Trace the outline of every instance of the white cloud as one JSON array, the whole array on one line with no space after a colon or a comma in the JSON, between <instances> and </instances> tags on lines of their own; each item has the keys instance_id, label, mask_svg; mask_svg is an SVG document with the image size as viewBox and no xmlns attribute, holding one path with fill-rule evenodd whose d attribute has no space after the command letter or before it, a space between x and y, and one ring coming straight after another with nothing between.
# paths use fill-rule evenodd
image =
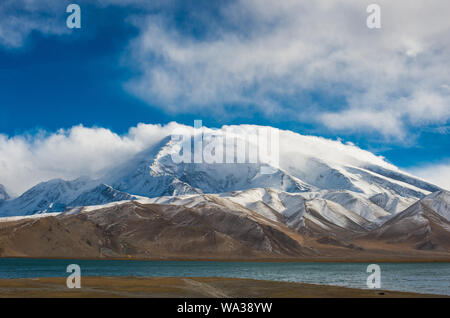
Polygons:
<instances>
[{"instance_id":1,"label":"white cloud","mask_svg":"<svg viewBox=\"0 0 450 318\"><path fill-rule=\"evenodd\" d=\"M442 163L444 164L429 165L421 167L410 169L411 173L421 177L426 180L435 184L445 189L450 191L450 163Z\"/></svg>"},{"instance_id":2,"label":"white cloud","mask_svg":"<svg viewBox=\"0 0 450 318\"><path fill-rule=\"evenodd\" d=\"M380 0L382 29L372 31L366 27L366 4L356 0L288 0L284 1L262 0L239 0L220 3L215 10L184 10L190 15L190 24L206 30L202 36L195 36L178 25L172 10L184 1L99 0L95 1L80 0L80 4L91 3L103 8L112 5L132 5L141 7L140 14L130 18L140 31L123 56L124 61L141 73L125 84L126 89L151 104L173 113L214 113L231 117L249 107L268 117L288 117L293 120L323 124L333 130L355 132L365 131L378 132L387 137L404 138L409 129L431 124L436 125L446 124L450 118L450 76L446 66L450 64L450 20L448 14L450 7L448 0L435 0L432 5L422 0ZM71 1L5 0L0 5L0 45L19 48L32 30L45 34L61 34L69 31L65 27L65 6ZM327 102L316 101L311 95L327 96ZM330 100L344 101L334 105Z\"/></svg>"},{"instance_id":3,"label":"white cloud","mask_svg":"<svg viewBox=\"0 0 450 318\"><path fill-rule=\"evenodd\" d=\"M98 178L108 171L132 158L136 154L153 146L172 134L176 128L185 126L175 123L170 123L164 126L158 125L140 124L136 127L131 127L126 135L119 135L105 128L89 128L81 126L75 126L67 130L63 130L50 134L43 132L33 135L22 135L11 137L0 134L0 182L14 195L18 195L37 183L55 178L74 179L83 176ZM321 158L339 164L348 164L357 166L361 164L370 163L380 165L392 169L397 168L385 162L383 158L361 149L353 145L319 137L305 136L289 131L280 131L280 159L282 167L299 167L304 159L310 157ZM232 133L241 136L253 126L242 125L240 126L223 126L227 133ZM205 131L213 131L205 128Z\"/></svg>"},{"instance_id":4,"label":"white cloud","mask_svg":"<svg viewBox=\"0 0 450 318\"><path fill-rule=\"evenodd\" d=\"M370 30L365 26L366 13L364 4L359 1L288 1L242 0L223 6L220 13L228 26L218 27L216 23L211 23L210 35L204 38L193 37L174 26L173 22L164 15L154 15L134 21L142 31L130 48L131 59L143 74L129 83L126 88L152 104L157 104L172 112L225 111L228 105L252 105L267 116L278 115L305 120L304 114L309 114L309 120L322 123L331 128L339 130L365 130L381 132L385 136L404 137L408 127L419 127L428 123L439 124L449 121L450 95L444 88L450 77L445 67L450 61L450 21L446 13L450 10L450 3L445 0L434 1L433 6L423 1L378 1L382 9L382 30ZM346 106L311 104L303 97L311 92L344 98L347 102Z\"/></svg>"},{"instance_id":5,"label":"white cloud","mask_svg":"<svg viewBox=\"0 0 450 318\"><path fill-rule=\"evenodd\" d=\"M82 21L84 14L84 9L90 6L96 6L99 8L104 8L111 5L120 6L127 6L132 5L144 8L153 8L161 6L164 0L152 0L151 2L143 0L79 0L75 1L71 0L0 0L0 45L12 49L20 48L25 44L28 37L32 32L38 32L44 35L58 35L67 34L72 31L66 27L66 20L69 15L66 11L68 5L74 3L81 5ZM87 31L88 29L82 27L82 29Z\"/></svg>"},{"instance_id":6,"label":"white cloud","mask_svg":"<svg viewBox=\"0 0 450 318\"><path fill-rule=\"evenodd\" d=\"M9 137L0 134L0 184L4 184L11 193L19 194L37 183L54 178L72 179L83 176L99 177L108 169L125 161L137 153L158 142L172 131L174 124L169 124L164 126L140 124L136 127L131 128L126 135L121 136L107 129L101 128L88 128L81 126L76 126L68 130L61 130L52 134L41 133L34 136L20 136Z\"/></svg>"},{"instance_id":7,"label":"white cloud","mask_svg":"<svg viewBox=\"0 0 450 318\"><path fill-rule=\"evenodd\" d=\"M3 0L0 4L0 44L9 48L18 48L24 45L26 39L32 31L38 31L43 34L62 34L68 32L65 22L65 8L69 2L52 0L48 1L36 0Z\"/></svg>"}]
</instances>

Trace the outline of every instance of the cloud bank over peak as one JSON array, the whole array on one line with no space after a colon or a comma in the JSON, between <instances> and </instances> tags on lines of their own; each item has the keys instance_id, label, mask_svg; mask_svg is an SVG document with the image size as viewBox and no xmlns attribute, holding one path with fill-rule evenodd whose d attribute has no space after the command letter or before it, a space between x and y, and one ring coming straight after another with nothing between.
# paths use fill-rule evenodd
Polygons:
<instances>
[{"instance_id":1,"label":"cloud bank over peak","mask_svg":"<svg viewBox=\"0 0 450 318\"><path fill-rule=\"evenodd\" d=\"M66 130L60 130L54 133L41 132L35 135L22 135L12 136L0 135L0 184L4 184L10 194L19 195L35 184L55 178L74 179L83 176L100 177L107 171L116 167L130 159L137 154L158 144L165 138L177 132L180 128L187 129L193 129L173 122L163 126L147 124L140 124L132 128L124 135L117 134L108 129L95 127L75 126ZM280 130L280 160L284 161L284 165L299 165L295 158L304 157L324 158L329 162L359 166L369 163L379 165L391 169L397 168L385 162L383 158L350 144L314 136L304 136L290 131ZM245 132L256 126L238 125L240 126L225 126L221 128L222 132L245 136ZM204 127L205 134L214 130Z\"/></svg>"}]
</instances>

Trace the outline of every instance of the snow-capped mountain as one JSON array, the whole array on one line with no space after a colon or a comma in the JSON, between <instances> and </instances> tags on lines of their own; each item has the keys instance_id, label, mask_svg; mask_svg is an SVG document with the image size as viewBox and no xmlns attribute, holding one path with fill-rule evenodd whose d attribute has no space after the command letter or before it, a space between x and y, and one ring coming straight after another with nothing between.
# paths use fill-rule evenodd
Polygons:
<instances>
[{"instance_id":1,"label":"snow-capped mountain","mask_svg":"<svg viewBox=\"0 0 450 318\"><path fill-rule=\"evenodd\" d=\"M55 242L64 241L72 245L71 235L60 225L66 222L80 235L80 241L85 239L85 226L91 237L85 247L76 244L67 250L56 245L46 246L42 255L116 255L167 255L168 251L174 255L197 255L198 250L207 255L213 255L219 241L223 250L235 255L288 255L292 256L323 255L377 255L383 250L396 254L406 245L411 256L420 250L448 256L450 233L450 194L438 187L401 171L381 158L351 145L316 137L304 136L287 131L279 131L279 162L258 158L258 162L238 161L235 146L224 142L222 152L233 163L179 162L173 161L180 153L180 142L165 136L160 143L150 147L125 163L121 163L96 180L82 177L72 181L57 179L38 184L17 198L11 199L0 186L0 216L51 215L38 218L0 218L8 229L3 236L17 235L29 243L29 235L42 240L41 232L49 226L58 230L52 232ZM36 255L35 249L18 241L17 246L11 243L2 246L7 255ZM222 129L231 130L236 139L246 140L245 130L256 126L233 126ZM34 230L16 229L16 224L10 220L27 222ZM249 158L252 145L248 142L244 157ZM88 219L98 225L94 228L84 221ZM204 129L205 134L221 131ZM191 241L180 243L184 237L190 237ZM214 154L221 154L221 150L214 149ZM48 212L64 212L57 215Z\"/></svg>"},{"instance_id":2,"label":"snow-capped mountain","mask_svg":"<svg viewBox=\"0 0 450 318\"><path fill-rule=\"evenodd\" d=\"M80 194L75 200L71 201L66 205L69 207L73 207L86 206L99 205L108 203L113 202L131 200L135 200L138 198L127 193L121 192L105 184L100 184L96 187L88 190Z\"/></svg>"},{"instance_id":3,"label":"snow-capped mountain","mask_svg":"<svg viewBox=\"0 0 450 318\"><path fill-rule=\"evenodd\" d=\"M72 207L96 205L119 201L136 199L136 196L121 192L97 181L86 177L82 177L72 181L66 181L57 179L41 183L27 191L19 197L11 200L5 201L0 207L0 212L2 216L30 215L51 212L60 212Z\"/></svg>"},{"instance_id":4,"label":"snow-capped mountain","mask_svg":"<svg viewBox=\"0 0 450 318\"><path fill-rule=\"evenodd\" d=\"M269 187L291 192L310 191L313 187L280 169L275 169L273 174L261 174L262 163L242 163L238 164L224 163L213 164L201 163L183 163L175 164L172 159L172 155L176 152L176 143L167 138L159 148L149 150L139 155L131 161L109 173L106 177L106 182L118 190L143 196L152 197L201 193L218 193L262 187Z\"/></svg>"},{"instance_id":5,"label":"snow-capped mountain","mask_svg":"<svg viewBox=\"0 0 450 318\"><path fill-rule=\"evenodd\" d=\"M152 203L178 205L194 209L212 201L216 204L235 210L248 210L271 221L283 224L296 231L304 231L308 228L309 232L320 235L330 231L330 227L334 227L333 231L341 231L340 235L350 234L365 233L373 229L391 214L366 199L354 197L352 193L346 191L338 192L330 192L326 191L290 193L268 188L257 188L218 195L210 194L202 194L160 197L151 199L140 200L141 203Z\"/></svg>"},{"instance_id":6,"label":"snow-capped mountain","mask_svg":"<svg viewBox=\"0 0 450 318\"><path fill-rule=\"evenodd\" d=\"M194 163L190 162L174 163L173 156L180 153L180 143L167 136L158 144L149 148L128 161L107 172L103 178L93 180L84 177L73 181L53 180L35 186L16 199L5 201L0 207L0 216L24 215L54 211L62 211L76 206L97 205L111 202L146 198L173 197L168 201L175 202L174 198L188 195L200 197L204 194L212 194L240 205L273 220L283 219L292 228L304 226L306 220L325 228L327 223L358 230L366 230L382 223L392 216L405 209L432 192L439 191L440 188L401 171L381 158L350 144L279 130L279 164L275 165L263 157L259 157L257 163L238 163L235 144L222 143L223 157L232 154L234 163ZM235 139L247 142L246 159L254 146L246 137L246 132L260 127L242 125L225 127L219 130L203 128L204 140L203 147L208 148L208 134L231 133ZM271 173L263 172L269 166Z\"/></svg>"},{"instance_id":7,"label":"snow-capped mountain","mask_svg":"<svg viewBox=\"0 0 450 318\"><path fill-rule=\"evenodd\" d=\"M258 188L271 188L291 193L324 190L345 190L362 194L368 198L381 194L385 195L388 201L393 201L397 198L405 199L412 198L416 200L440 188L402 172L374 155L353 146L309 136L304 136L285 131L280 131L280 163L278 167L273 167L273 174L261 174L261 167L268 164L264 162L231 164L227 163L174 163L171 156L178 151L177 143L167 138L158 146L142 153L133 160L110 172L104 182L119 190L148 197L201 193L220 193ZM396 213L405 206L380 201L381 205L385 203L390 213ZM223 153L235 151L226 146Z\"/></svg>"},{"instance_id":8,"label":"snow-capped mountain","mask_svg":"<svg viewBox=\"0 0 450 318\"><path fill-rule=\"evenodd\" d=\"M417 249L435 249L439 247L449 248L450 244L450 192L442 190L431 194L419 201L415 203L404 211L394 216L379 228L367 235L370 238L375 238L378 240L386 240L392 243L397 242L405 244L414 244Z\"/></svg>"},{"instance_id":9,"label":"snow-capped mountain","mask_svg":"<svg viewBox=\"0 0 450 318\"><path fill-rule=\"evenodd\" d=\"M81 194L86 191L95 187L96 183L87 177L83 177L72 181L65 181L60 179L56 179L41 183L35 186L24 193L20 197L4 202L0 209L0 214L3 216L28 215L33 214L64 210L68 203L76 199Z\"/></svg>"}]
</instances>

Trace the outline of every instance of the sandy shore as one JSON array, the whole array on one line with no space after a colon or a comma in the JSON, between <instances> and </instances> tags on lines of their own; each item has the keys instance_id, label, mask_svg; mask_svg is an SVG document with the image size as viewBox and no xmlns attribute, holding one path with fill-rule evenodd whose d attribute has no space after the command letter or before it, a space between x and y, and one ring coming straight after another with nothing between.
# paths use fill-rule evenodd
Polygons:
<instances>
[{"instance_id":1,"label":"sandy shore","mask_svg":"<svg viewBox=\"0 0 450 318\"><path fill-rule=\"evenodd\" d=\"M93 297L97 298L108 297L168 297L172 298L183 297L217 297L221 298L232 297L278 298L339 297L353 298L362 297L404 298L421 297L437 297L433 295L428 295L412 293L377 290L367 290L330 286L245 279L223 278L194 278L172 277L148 277L144 278L126 277L82 277L82 289L67 289L66 284L66 278L5 279L0 279L0 297Z\"/></svg>"}]
</instances>

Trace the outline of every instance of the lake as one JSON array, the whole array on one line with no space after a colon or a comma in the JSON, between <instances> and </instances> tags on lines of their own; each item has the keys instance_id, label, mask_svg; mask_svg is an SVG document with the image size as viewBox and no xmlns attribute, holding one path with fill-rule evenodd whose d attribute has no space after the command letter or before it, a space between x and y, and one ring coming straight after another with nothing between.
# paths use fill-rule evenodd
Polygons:
<instances>
[{"instance_id":1,"label":"lake","mask_svg":"<svg viewBox=\"0 0 450 318\"><path fill-rule=\"evenodd\" d=\"M369 263L316 263L234 262L182 261L148 261L126 260L66 260L44 259L0 259L0 278L67 277L66 268L68 264L79 264L82 276L144 276L225 277L246 278L266 280L309 283L341 286L367 289L366 281L369 274L366 270ZM381 267L381 289L391 290L450 295L450 263L378 263Z\"/></svg>"}]
</instances>

